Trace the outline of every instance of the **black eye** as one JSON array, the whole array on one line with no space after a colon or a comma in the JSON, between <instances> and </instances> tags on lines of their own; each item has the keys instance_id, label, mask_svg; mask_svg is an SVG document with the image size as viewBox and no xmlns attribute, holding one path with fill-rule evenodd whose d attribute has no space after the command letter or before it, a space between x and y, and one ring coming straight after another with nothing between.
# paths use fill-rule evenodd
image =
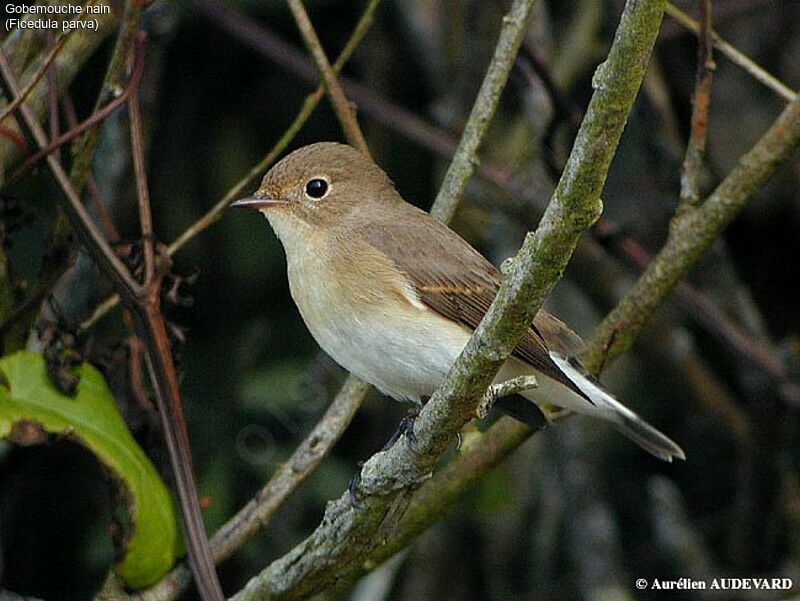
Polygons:
<instances>
[{"instance_id":1,"label":"black eye","mask_svg":"<svg viewBox=\"0 0 800 601\"><path fill-rule=\"evenodd\" d=\"M329 187L328 182L320 178L314 178L307 182L305 189L306 194L310 197L316 199L322 198L327 192Z\"/></svg>"}]
</instances>

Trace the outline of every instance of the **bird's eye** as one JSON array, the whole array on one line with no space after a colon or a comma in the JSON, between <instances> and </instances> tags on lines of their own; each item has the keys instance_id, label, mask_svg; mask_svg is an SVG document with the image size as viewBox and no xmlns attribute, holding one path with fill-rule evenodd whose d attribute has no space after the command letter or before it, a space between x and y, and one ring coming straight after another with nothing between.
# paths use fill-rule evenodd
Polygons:
<instances>
[{"instance_id":1,"label":"bird's eye","mask_svg":"<svg viewBox=\"0 0 800 601\"><path fill-rule=\"evenodd\" d=\"M329 189L329 184L325 179L319 178L315 178L310 180L306 183L305 190L306 195L314 199L320 199L325 196Z\"/></svg>"}]
</instances>

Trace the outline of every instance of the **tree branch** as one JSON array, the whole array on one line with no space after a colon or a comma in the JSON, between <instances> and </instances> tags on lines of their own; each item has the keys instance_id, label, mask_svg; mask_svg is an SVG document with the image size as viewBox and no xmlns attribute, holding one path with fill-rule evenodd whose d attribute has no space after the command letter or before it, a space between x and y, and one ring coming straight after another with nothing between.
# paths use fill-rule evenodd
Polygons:
<instances>
[{"instance_id":1,"label":"tree branch","mask_svg":"<svg viewBox=\"0 0 800 601\"><path fill-rule=\"evenodd\" d=\"M58 70L59 76L59 91L66 90L81 67L108 35L110 35L119 19L112 6L109 14L97 14L98 30L81 30L73 32L69 36L53 62ZM45 82L40 81L27 96L26 103L39 119L45 116L48 106L48 87ZM19 148L9 137L3 136L0 140L0 181L7 168L19 157ZM10 36L2 43L3 51L9 56L20 36ZM20 129L14 120L2 125L9 130L8 136L20 135ZM37 62L22 73L22 79L27 80L38 70L41 63ZM102 4L110 6L109 0L101 0Z\"/></svg>"},{"instance_id":2,"label":"tree branch","mask_svg":"<svg viewBox=\"0 0 800 601\"><path fill-rule=\"evenodd\" d=\"M466 191L467 185L479 161L477 151L494 116L498 102L516 58L525 33L524 25L536 0L530 0L526 2L514 3L511 10L504 18L504 24L490 63L456 150L432 207L431 214L446 223L451 220L457 206Z\"/></svg>"},{"instance_id":3,"label":"tree branch","mask_svg":"<svg viewBox=\"0 0 800 601\"><path fill-rule=\"evenodd\" d=\"M321 44L316 32L310 20L301 0L288 0L288 4L300 31L307 49L312 58L328 92L333 108L349 142L363 153L370 157L368 146L342 88Z\"/></svg>"},{"instance_id":4,"label":"tree branch","mask_svg":"<svg viewBox=\"0 0 800 601\"><path fill-rule=\"evenodd\" d=\"M702 184L711 92L711 86L715 65L713 59L713 44L711 40L712 26L712 11L711 0L699 0L701 16L701 27L698 34L697 69L695 86L692 98L692 109L690 133L682 167L679 212L689 207L697 206L701 202L703 193Z\"/></svg>"},{"instance_id":5,"label":"tree branch","mask_svg":"<svg viewBox=\"0 0 800 601\"><path fill-rule=\"evenodd\" d=\"M797 93L767 71L712 30L710 36L714 46L718 49L733 62L745 70L755 79L786 100L791 101L797 97ZM677 22L699 36L702 25L668 1L666 8L667 14Z\"/></svg>"},{"instance_id":6,"label":"tree branch","mask_svg":"<svg viewBox=\"0 0 800 601\"><path fill-rule=\"evenodd\" d=\"M667 241L625 297L597 328L584 357L587 366L600 366L606 357L612 359L630 346L644 323L738 213L749 199L770 177L781 163L787 159L800 142L800 98L796 98L784 110L765 134L739 161L737 165L702 205L677 215L672 220Z\"/></svg>"},{"instance_id":7,"label":"tree branch","mask_svg":"<svg viewBox=\"0 0 800 601\"><path fill-rule=\"evenodd\" d=\"M293 599L326 589L362 568L363 562L383 538L390 535L410 503L411 489L426 479L459 428L473 417L479 401L501 365L513 350L554 283L559 278L580 236L600 213L600 191L638 89L661 22L664 2L629 0L608 59L595 76L596 89L566 169L536 233L529 235L518 254L505 270L506 277L490 309L443 383L417 418L414 451L400 443L372 457L364 466L356 493L362 498L354 507L348 493L328 505L323 522L311 536L248 583L236 599Z\"/></svg>"}]
</instances>

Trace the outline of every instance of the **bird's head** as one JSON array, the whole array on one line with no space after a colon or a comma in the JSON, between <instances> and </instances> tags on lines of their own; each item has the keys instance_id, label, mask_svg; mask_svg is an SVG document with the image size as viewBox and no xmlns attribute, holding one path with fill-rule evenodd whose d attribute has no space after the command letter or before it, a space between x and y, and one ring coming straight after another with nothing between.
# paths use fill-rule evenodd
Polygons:
<instances>
[{"instance_id":1,"label":"bird's head","mask_svg":"<svg viewBox=\"0 0 800 601\"><path fill-rule=\"evenodd\" d=\"M331 142L322 142L309 145L296 150L277 163L267 172L260 186L252 196L234 202L231 206L257 209L266 216L283 240L282 230L293 228L331 230L356 214L364 215L387 201L395 191L391 180L370 158L348 145Z\"/></svg>"}]
</instances>

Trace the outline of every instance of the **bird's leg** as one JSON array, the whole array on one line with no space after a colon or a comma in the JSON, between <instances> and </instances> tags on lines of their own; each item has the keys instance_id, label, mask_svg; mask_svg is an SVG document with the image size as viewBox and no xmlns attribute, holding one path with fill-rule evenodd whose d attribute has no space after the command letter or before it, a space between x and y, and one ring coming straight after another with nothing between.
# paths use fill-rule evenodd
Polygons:
<instances>
[{"instance_id":1,"label":"bird's leg","mask_svg":"<svg viewBox=\"0 0 800 601\"><path fill-rule=\"evenodd\" d=\"M360 504L359 493L358 489L361 482L361 470L365 463L364 461L357 461L357 471L350 480L348 484L348 492L352 508L358 508Z\"/></svg>"},{"instance_id":2,"label":"bird's leg","mask_svg":"<svg viewBox=\"0 0 800 601\"><path fill-rule=\"evenodd\" d=\"M396 430L381 450L385 451L392 447L402 436L405 436L410 450L414 452L414 444L416 441L416 435L414 429L415 421L421 411L421 406L413 406L408 412L400 421ZM422 405L429 400L429 397L422 398Z\"/></svg>"}]
</instances>

